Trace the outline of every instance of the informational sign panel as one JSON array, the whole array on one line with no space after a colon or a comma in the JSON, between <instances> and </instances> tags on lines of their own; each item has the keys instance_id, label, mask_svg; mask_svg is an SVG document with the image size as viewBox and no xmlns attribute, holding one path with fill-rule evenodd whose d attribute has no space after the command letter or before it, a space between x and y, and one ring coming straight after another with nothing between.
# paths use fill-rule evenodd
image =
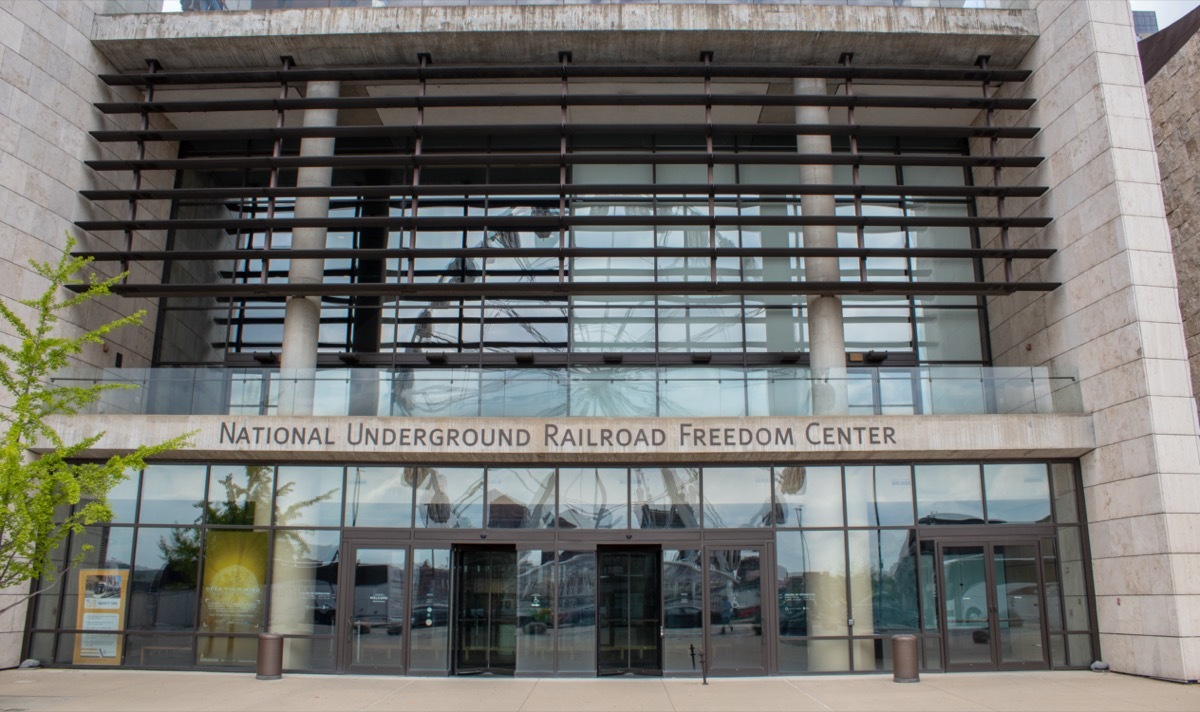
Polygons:
<instances>
[{"instance_id":1,"label":"informational sign panel","mask_svg":"<svg viewBox=\"0 0 1200 712\"><path fill-rule=\"evenodd\" d=\"M84 569L79 572L79 584L76 626L81 632L76 635L73 663L77 665L120 665L122 656L123 629L129 580L129 571L124 569Z\"/></svg>"}]
</instances>

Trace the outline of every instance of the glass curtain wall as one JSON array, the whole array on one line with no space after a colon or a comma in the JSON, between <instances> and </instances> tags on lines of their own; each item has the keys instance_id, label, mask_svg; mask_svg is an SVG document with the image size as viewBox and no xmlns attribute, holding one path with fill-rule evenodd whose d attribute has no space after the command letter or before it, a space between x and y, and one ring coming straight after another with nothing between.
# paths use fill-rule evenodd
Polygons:
<instances>
[{"instance_id":1,"label":"glass curtain wall","mask_svg":"<svg viewBox=\"0 0 1200 712\"><path fill-rule=\"evenodd\" d=\"M115 571L128 578L128 612L107 635L124 641L120 664L132 667L252 668L259 632L284 633L287 669L331 673L338 668L335 643L341 542L350 536L378 541L388 532L405 531L397 572L388 580L410 589L388 621L413 621L406 654L409 673L444 674L449 671L453 609L450 532L423 534L432 528L463 532L463 541L479 543L479 533L521 530L515 556L516 672L533 674L594 674L597 669L597 554L594 543L608 533L628 532L641 546L661 540L662 671L667 674L691 671L691 646L702 648L705 634L719 635L720 608L705 613L701 532L708 550L743 551L738 540L774 541L774 578L742 565L728 567L730 581L753 582L754 592L725 591L746 617L742 630L765 634L779 673L889 670L889 636L903 631L920 635L925 669L943 669L941 599L936 545L963 530L997 543L1015 535L1038 543L1043 625L1051 667L1086 667L1092 660L1094 633L1077 473L1072 464L996 463L644 467L444 467L212 465L155 465L123 482L112 494L113 521L72 536L56 560L83 555L83 568ZM30 613L28 655L48 664L88 664L78 656L80 580L71 570L60 585L45 581ZM766 616L747 602L775 607Z\"/></svg>"}]
</instances>

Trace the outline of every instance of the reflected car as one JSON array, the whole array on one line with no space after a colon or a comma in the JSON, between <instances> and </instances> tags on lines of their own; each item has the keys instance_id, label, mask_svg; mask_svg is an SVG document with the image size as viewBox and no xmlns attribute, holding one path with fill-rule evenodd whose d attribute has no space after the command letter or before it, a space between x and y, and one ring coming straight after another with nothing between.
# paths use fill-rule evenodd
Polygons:
<instances>
[{"instance_id":1,"label":"reflected car","mask_svg":"<svg viewBox=\"0 0 1200 712\"><path fill-rule=\"evenodd\" d=\"M668 629L698 629L702 627L703 619L703 612L698 606L685 604L667 606L664 612L664 627Z\"/></svg>"}]
</instances>

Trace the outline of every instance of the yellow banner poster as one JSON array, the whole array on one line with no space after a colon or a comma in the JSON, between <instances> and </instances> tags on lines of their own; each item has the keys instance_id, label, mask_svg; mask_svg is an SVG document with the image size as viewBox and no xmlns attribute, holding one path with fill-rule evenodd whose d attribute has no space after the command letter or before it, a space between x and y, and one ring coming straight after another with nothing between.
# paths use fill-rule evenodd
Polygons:
<instances>
[{"instance_id":1,"label":"yellow banner poster","mask_svg":"<svg viewBox=\"0 0 1200 712\"><path fill-rule=\"evenodd\" d=\"M258 531L210 530L206 536L202 590L201 628L210 632L235 633L250 633L261 632L263 622L268 544L267 533Z\"/></svg>"},{"instance_id":2,"label":"yellow banner poster","mask_svg":"<svg viewBox=\"0 0 1200 712\"><path fill-rule=\"evenodd\" d=\"M122 569L84 569L79 572L79 584L76 627L80 632L76 634L73 663L77 665L120 665L122 656L123 628L130 571Z\"/></svg>"}]
</instances>

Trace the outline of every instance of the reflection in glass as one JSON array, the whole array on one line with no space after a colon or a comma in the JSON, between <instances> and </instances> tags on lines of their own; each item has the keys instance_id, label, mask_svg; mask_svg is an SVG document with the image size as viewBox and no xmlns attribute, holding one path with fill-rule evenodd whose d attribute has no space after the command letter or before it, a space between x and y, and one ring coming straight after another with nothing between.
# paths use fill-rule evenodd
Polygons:
<instances>
[{"instance_id":1,"label":"reflection in glass","mask_svg":"<svg viewBox=\"0 0 1200 712\"><path fill-rule=\"evenodd\" d=\"M238 465L214 466L210 467L210 478L208 496L208 506L205 522L211 525L243 525L270 526L272 513L271 502L273 490L275 469L267 465L248 464L243 466Z\"/></svg>"},{"instance_id":2,"label":"reflection in glass","mask_svg":"<svg viewBox=\"0 0 1200 712\"><path fill-rule=\"evenodd\" d=\"M987 515L989 523L1050 522L1051 508L1046 465L1034 463L984 464L984 483L987 506Z\"/></svg>"},{"instance_id":3,"label":"reflection in glass","mask_svg":"<svg viewBox=\"0 0 1200 712\"><path fill-rule=\"evenodd\" d=\"M405 528L412 526L413 488L411 479L404 477L404 469L396 467L356 467L348 467L345 525L349 527L392 527Z\"/></svg>"},{"instance_id":4,"label":"reflection in glass","mask_svg":"<svg viewBox=\"0 0 1200 712\"><path fill-rule=\"evenodd\" d=\"M704 620L702 571L700 567L701 551L664 549L662 553L663 635L663 672L694 672L698 670L699 661L692 652L702 650Z\"/></svg>"},{"instance_id":5,"label":"reflection in glass","mask_svg":"<svg viewBox=\"0 0 1200 712\"><path fill-rule=\"evenodd\" d=\"M978 465L970 464L948 465L915 465L919 524L925 525L942 524L983 524L982 496Z\"/></svg>"},{"instance_id":6,"label":"reflection in glass","mask_svg":"<svg viewBox=\"0 0 1200 712\"><path fill-rule=\"evenodd\" d=\"M1074 466L1066 463L1055 463L1050 466L1052 475L1054 503L1056 521L1060 523L1074 523L1078 521L1078 508L1077 504L1076 475Z\"/></svg>"},{"instance_id":7,"label":"reflection in glass","mask_svg":"<svg viewBox=\"0 0 1200 712\"><path fill-rule=\"evenodd\" d=\"M841 526L843 521L842 506L842 482L841 467L789 466L775 469L775 494L779 512L778 525L792 527L818 527Z\"/></svg>"},{"instance_id":8,"label":"reflection in glass","mask_svg":"<svg viewBox=\"0 0 1200 712\"><path fill-rule=\"evenodd\" d=\"M599 641L598 648L598 671L601 676L630 673L655 674L661 672L660 648L661 604L659 551L655 548L632 548L602 547L597 551L598 581L597 608Z\"/></svg>"},{"instance_id":9,"label":"reflection in glass","mask_svg":"<svg viewBox=\"0 0 1200 712\"><path fill-rule=\"evenodd\" d=\"M594 673L597 669L596 658L596 553L592 551L560 551L557 623L558 649L558 672Z\"/></svg>"},{"instance_id":10,"label":"reflection in glass","mask_svg":"<svg viewBox=\"0 0 1200 712\"><path fill-rule=\"evenodd\" d=\"M412 480L416 489L416 526L430 528L482 528L484 508L483 501L484 476L482 468L448 468L412 467L405 469L405 477Z\"/></svg>"},{"instance_id":11,"label":"reflection in glass","mask_svg":"<svg viewBox=\"0 0 1200 712\"><path fill-rule=\"evenodd\" d=\"M199 566L199 531L191 528L139 528L137 539L137 559L132 576L129 604L129 621L129 629L190 631L194 624Z\"/></svg>"},{"instance_id":12,"label":"reflection in glass","mask_svg":"<svg viewBox=\"0 0 1200 712\"><path fill-rule=\"evenodd\" d=\"M410 639L410 671L447 672L449 657L450 548L422 549L413 550L412 629Z\"/></svg>"},{"instance_id":13,"label":"reflection in glass","mask_svg":"<svg viewBox=\"0 0 1200 712\"><path fill-rule=\"evenodd\" d=\"M631 473L631 493L633 516L633 527L642 529L699 528L699 468L673 467L658 468L632 468Z\"/></svg>"},{"instance_id":14,"label":"reflection in glass","mask_svg":"<svg viewBox=\"0 0 1200 712\"><path fill-rule=\"evenodd\" d=\"M143 480L139 519L140 523L183 524L196 524L200 513L198 502L203 502L207 467L203 465L154 465L146 468L143 474Z\"/></svg>"},{"instance_id":15,"label":"reflection in glass","mask_svg":"<svg viewBox=\"0 0 1200 712\"><path fill-rule=\"evenodd\" d=\"M840 531L779 531L777 535L778 604L780 639L780 670L787 672L850 670L849 649L846 641L812 641L801 645L793 639L800 636L845 636L849 632L847 624L848 614L846 592L845 535Z\"/></svg>"},{"instance_id":16,"label":"reflection in glass","mask_svg":"<svg viewBox=\"0 0 1200 712\"><path fill-rule=\"evenodd\" d=\"M989 641L989 606L986 574L985 547L981 545L944 546L942 550L942 573L946 629L947 665L989 665L993 662Z\"/></svg>"},{"instance_id":17,"label":"reflection in glass","mask_svg":"<svg viewBox=\"0 0 1200 712\"><path fill-rule=\"evenodd\" d=\"M1042 662L1045 658L1042 640L1041 591L1038 580L1037 546L1032 544L998 544L993 546L993 571L996 598L995 604L1000 663Z\"/></svg>"},{"instance_id":18,"label":"reflection in glass","mask_svg":"<svg viewBox=\"0 0 1200 712\"><path fill-rule=\"evenodd\" d=\"M113 516L109 521L113 523L132 523L135 517L140 476L139 472L130 472L128 477L121 481L108 492L107 500ZM80 508L85 502L81 502L76 509Z\"/></svg>"},{"instance_id":19,"label":"reflection in glass","mask_svg":"<svg viewBox=\"0 0 1200 712\"><path fill-rule=\"evenodd\" d=\"M770 526L774 520L770 493L771 467L716 468L709 467L703 469L704 485L704 527L709 528L752 528Z\"/></svg>"},{"instance_id":20,"label":"reflection in glass","mask_svg":"<svg viewBox=\"0 0 1200 712\"><path fill-rule=\"evenodd\" d=\"M71 537L70 554L71 562L82 555L78 568L100 568L129 570L132 559L132 552L134 529L118 527L86 527L82 535L76 534ZM65 627L75 627L77 623L76 611L79 587L79 573L74 569L56 572L56 578L61 579L64 593L62 607L61 625Z\"/></svg>"},{"instance_id":21,"label":"reflection in glass","mask_svg":"<svg viewBox=\"0 0 1200 712\"><path fill-rule=\"evenodd\" d=\"M549 673L554 671L554 587L555 551L518 551L518 557L516 650L518 672Z\"/></svg>"},{"instance_id":22,"label":"reflection in glass","mask_svg":"<svg viewBox=\"0 0 1200 712\"><path fill-rule=\"evenodd\" d=\"M762 634L761 585L761 557L758 549L710 549L708 553L709 605L708 623L710 668L715 671L764 671L765 638Z\"/></svg>"},{"instance_id":23,"label":"reflection in glass","mask_svg":"<svg viewBox=\"0 0 1200 712\"><path fill-rule=\"evenodd\" d=\"M552 528L554 524L555 492L555 473L553 469L529 468L490 468L488 473L487 526L491 528Z\"/></svg>"},{"instance_id":24,"label":"reflection in glass","mask_svg":"<svg viewBox=\"0 0 1200 712\"><path fill-rule=\"evenodd\" d=\"M849 547L851 578L852 614L855 635L888 634L903 632L915 632L918 626L917 573L917 558L915 532L911 530L865 530L849 532ZM859 657L860 649L856 647L856 668L863 669Z\"/></svg>"},{"instance_id":25,"label":"reflection in glass","mask_svg":"<svg viewBox=\"0 0 1200 712\"><path fill-rule=\"evenodd\" d=\"M513 674L516 664L517 596L517 558L515 549L486 547L456 547L453 552L454 559L455 619L454 673L482 673Z\"/></svg>"},{"instance_id":26,"label":"reflection in glass","mask_svg":"<svg viewBox=\"0 0 1200 712\"><path fill-rule=\"evenodd\" d=\"M1089 623L1090 619L1080 530L1076 527L1065 527L1058 530L1058 546L1063 602L1064 625L1068 631L1082 631L1090 629ZM1071 665L1077 664L1073 657Z\"/></svg>"},{"instance_id":27,"label":"reflection in glass","mask_svg":"<svg viewBox=\"0 0 1200 712\"><path fill-rule=\"evenodd\" d=\"M559 473L560 499L557 527L567 529L625 529L628 525L628 473L627 469L583 468L560 468Z\"/></svg>"},{"instance_id":28,"label":"reflection in glass","mask_svg":"<svg viewBox=\"0 0 1200 712\"><path fill-rule=\"evenodd\" d=\"M278 482L276 492L276 526L339 526L341 522L343 468L320 466L281 466L278 470Z\"/></svg>"},{"instance_id":29,"label":"reflection in glass","mask_svg":"<svg viewBox=\"0 0 1200 712\"><path fill-rule=\"evenodd\" d=\"M894 465L876 466L845 466L847 509L847 525L852 526L893 526L913 525L912 482L911 468L906 465Z\"/></svg>"},{"instance_id":30,"label":"reflection in glass","mask_svg":"<svg viewBox=\"0 0 1200 712\"><path fill-rule=\"evenodd\" d=\"M358 548L355 555L354 589L349 601L353 606L349 626L351 664L372 667L401 668L405 636L409 621L405 617L406 582L404 549L376 549ZM322 593L315 615L328 615L332 622L336 601L332 591Z\"/></svg>"},{"instance_id":31,"label":"reflection in glass","mask_svg":"<svg viewBox=\"0 0 1200 712\"><path fill-rule=\"evenodd\" d=\"M334 615L330 602L337 598L339 532L315 530L278 530L274 537L272 580L270 591L270 631L296 635L332 635L334 628ZM287 637L284 643L284 667L288 669L323 669L322 657L329 641Z\"/></svg>"},{"instance_id":32,"label":"reflection in glass","mask_svg":"<svg viewBox=\"0 0 1200 712\"><path fill-rule=\"evenodd\" d=\"M158 636L130 635L126 637L125 648L124 665L129 667L180 668L190 667L193 663L192 636ZM31 651L32 658L45 660L48 656L42 657Z\"/></svg>"}]
</instances>

